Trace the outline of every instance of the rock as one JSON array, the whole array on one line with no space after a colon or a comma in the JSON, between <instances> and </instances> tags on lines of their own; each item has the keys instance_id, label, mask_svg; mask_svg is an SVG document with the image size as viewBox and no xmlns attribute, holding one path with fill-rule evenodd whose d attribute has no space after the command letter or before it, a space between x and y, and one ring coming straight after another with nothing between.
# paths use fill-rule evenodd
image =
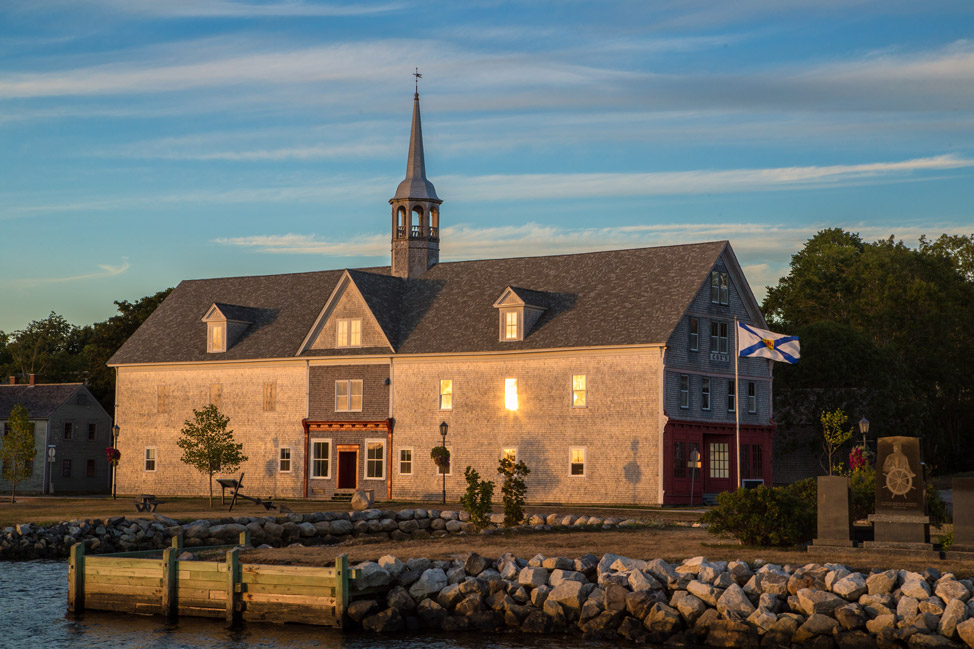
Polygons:
<instances>
[{"instance_id":1,"label":"rock","mask_svg":"<svg viewBox=\"0 0 974 649\"><path fill-rule=\"evenodd\" d=\"M959 600L964 603L970 599L971 593L965 585L954 579L945 578L936 583L935 594L945 602L952 600Z\"/></svg>"},{"instance_id":2,"label":"rock","mask_svg":"<svg viewBox=\"0 0 974 649\"><path fill-rule=\"evenodd\" d=\"M728 571L738 585L743 587L750 579L753 575L753 572L746 562L740 561L732 561L728 563Z\"/></svg>"},{"instance_id":3,"label":"rock","mask_svg":"<svg viewBox=\"0 0 974 649\"><path fill-rule=\"evenodd\" d=\"M696 621L708 608L704 602L692 594L686 591L675 591L670 601L670 606L677 610L686 622L688 626L693 626Z\"/></svg>"},{"instance_id":4,"label":"rock","mask_svg":"<svg viewBox=\"0 0 974 649\"><path fill-rule=\"evenodd\" d=\"M478 593L472 593L465 596L455 607L455 613L458 615L468 616L474 612L483 610L483 603L481 595Z\"/></svg>"},{"instance_id":5,"label":"rock","mask_svg":"<svg viewBox=\"0 0 974 649\"><path fill-rule=\"evenodd\" d=\"M897 616L902 619L915 617L918 613L918 601L912 597L903 595L897 604L896 613Z\"/></svg>"},{"instance_id":6,"label":"rock","mask_svg":"<svg viewBox=\"0 0 974 649\"><path fill-rule=\"evenodd\" d=\"M318 531L312 523L304 522L299 524L298 523L299 533L301 537L312 537L316 535Z\"/></svg>"},{"instance_id":7,"label":"rock","mask_svg":"<svg viewBox=\"0 0 974 649\"><path fill-rule=\"evenodd\" d=\"M585 601L580 609L579 618L580 624L598 615L604 611L604 609L600 601L590 598Z\"/></svg>"},{"instance_id":8,"label":"rock","mask_svg":"<svg viewBox=\"0 0 974 649\"><path fill-rule=\"evenodd\" d=\"M644 624L649 631L654 631L666 634L672 634L682 630L682 623L680 614L673 608L664 604L656 603L650 609L649 613L644 619Z\"/></svg>"},{"instance_id":9,"label":"rock","mask_svg":"<svg viewBox=\"0 0 974 649\"><path fill-rule=\"evenodd\" d=\"M531 613L535 612L535 609L530 606L516 604L507 608L504 615L505 624L510 627L517 628L522 626L524 622Z\"/></svg>"},{"instance_id":10,"label":"rock","mask_svg":"<svg viewBox=\"0 0 974 649\"><path fill-rule=\"evenodd\" d=\"M545 518L537 514L532 514L527 520L527 525L545 525Z\"/></svg>"},{"instance_id":11,"label":"rock","mask_svg":"<svg viewBox=\"0 0 974 649\"><path fill-rule=\"evenodd\" d=\"M957 638L957 627L968 618L967 608L961 599L953 599L948 602L942 615L937 629L939 634L947 638L952 639Z\"/></svg>"},{"instance_id":12,"label":"rock","mask_svg":"<svg viewBox=\"0 0 974 649\"><path fill-rule=\"evenodd\" d=\"M416 608L416 603L403 586L395 586L387 595L386 602L389 607L397 609L401 612L411 611Z\"/></svg>"},{"instance_id":13,"label":"rock","mask_svg":"<svg viewBox=\"0 0 974 649\"><path fill-rule=\"evenodd\" d=\"M567 626L567 617L563 608L560 604L549 597L542 607L542 611L547 617L551 619L553 626L557 628L561 628Z\"/></svg>"},{"instance_id":14,"label":"rock","mask_svg":"<svg viewBox=\"0 0 974 649\"><path fill-rule=\"evenodd\" d=\"M717 607L717 600L721 593L717 589L710 585L696 580L692 580L687 585L686 590L710 606Z\"/></svg>"},{"instance_id":15,"label":"rock","mask_svg":"<svg viewBox=\"0 0 974 649\"><path fill-rule=\"evenodd\" d=\"M404 621L398 610L394 608L389 608L376 614L365 617L362 621L362 625L364 629L379 633L389 633L402 631L405 627Z\"/></svg>"},{"instance_id":16,"label":"rock","mask_svg":"<svg viewBox=\"0 0 974 649\"><path fill-rule=\"evenodd\" d=\"M361 623L364 618L378 609L378 603L374 600L358 600L350 602L346 610L347 616L357 623Z\"/></svg>"},{"instance_id":17,"label":"rock","mask_svg":"<svg viewBox=\"0 0 974 649\"><path fill-rule=\"evenodd\" d=\"M833 582L832 587L832 592L848 601L857 601L861 595L865 594L868 590L865 577L856 571Z\"/></svg>"},{"instance_id":18,"label":"rock","mask_svg":"<svg viewBox=\"0 0 974 649\"><path fill-rule=\"evenodd\" d=\"M798 629L792 639L793 644L802 644L806 642L816 635L827 635L831 636L839 627L838 622L831 617L821 614L812 614Z\"/></svg>"},{"instance_id":19,"label":"rock","mask_svg":"<svg viewBox=\"0 0 974 649\"><path fill-rule=\"evenodd\" d=\"M644 570L655 577L659 581L664 584L669 585L679 581L679 575L671 564L661 559L656 559L647 563Z\"/></svg>"},{"instance_id":20,"label":"rock","mask_svg":"<svg viewBox=\"0 0 974 649\"><path fill-rule=\"evenodd\" d=\"M586 577L590 579L597 575L597 570L599 559L591 554L586 554L573 560L573 569L586 575Z\"/></svg>"},{"instance_id":21,"label":"rock","mask_svg":"<svg viewBox=\"0 0 974 649\"><path fill-rule=\"evenodd\" d=\"M846 604L846 601L837 595L821 590L813 590L809 588L801 588L796 593L799 603L806 615L820 614L829 615L838 607Z\"/></svg>"},{"instance_id":22,"label":"rock","mask_svg":"<svg viewBox=\"0 0 974 649\"><path fill-rule=\"evenodd\" d=\"M759 645L757 633L746 624L718 619L711 624L706 639L706 644L712 647L721 647L739 649L756 649Z\"/></svg>"},{"instance_id":23,"label":"rock","mask_svg":"<svg viewBox=\"0 0 974 649\"><path fill-rule=\"evenodd\" d=\"M378 559L378 565L387 571L393 578L397 578L406 568L406 564L395 557L391 555L384 555Z\"/></svg>"},{"instance_id":24,"label":"rock","mask_svg":"<svg viewBox=\"0 0 974 649\"><path fill-rule=\"evenodd\" d=\"M708 608L697 620L692 629L694 634L701 638L705 638L709 633L711 626L719 619L719 615L715 609Z\"/></svg>"},{"instance_id":25,"label":"rock","mask_svg":"<svg viewBox=\"0 0 974 649\"><path fill-rule=\"evenodd\" d=\"M866 622L866 628L868 632L876 636L878 636L882 630L895 628L896 620L895 614L886 614L884 615L880 615Z\"/></svg>"},{"instance_id":26,"label":"rock","mask_svg":"<svg viewBox=\"0 0 974 649\"><path fill-rule=\"evenodd\" d=\"M790 593L788 587L789 577L783 574L772 572L766 572L754 576L757 594L764 593L769 593L784 597L787 597Z\"/></svg>"},{"instance_id":27,"label":"rock","mask_svg":"<svg viewBox=\"0 0 974 649\"><path fill-rule=\"evenodd\" d=\"M360 576L354 580L355 589L362 590L389 585L392 581L392 577L389 572L374 562L362 562L355 567L360 571Z\"/></svg>"},{"instance_id":28,"label":"rock","mask_svg":"<svg viewBox=\"0 0 974 649\"><path fill-rule=\"evenodd\" d=\"M416 608L416 614L428 628L439 629L448 615L447 610L442 607L438 602L431 599L423 599Z\"/></svg>"},{"instance_id":29,"label":"rock","mask_svg":"<svg viewBox=\"0 0 974 649\"><path fill-rule=\"evenodd\" d=\"M974 648L974 618L970 618L956 625L956 632L958 637L969 647Z\"/></svg>"},{"instance_id":30,"label":"rock","mask_svg":"<svg viewBox=\"0 0 974 649\"><path fill-rule=\"evenodd\" d=\"M512 580L516 579L520 569L516 561L512 560L498 561L498 568L501 578L508 580Z\"/></svg>"},{"instance_id":31,"label":"rock","mask_svg":"<svg viewBox=\"0 0 974 649\"><path fill-rule=\"evenodd\" d=\"M448 533L454 534L461 531L462 527L462 523L457 520L448 520L445 526Z\"/></svg>"},{"instance_id":32,"label":"rock","mask_svg":"<svg viewBox=\"0 0 974 649\"><path fill-rule=\"evenodd\" d=\"M920 602L918 607L920 612L932 614L939 617L945 612L945 605L943 600L937 596L933 596L921 602Z\"/></svg>"},{"instance_id":33,"label":"rock","mask_svg":"<svg viewBox=\"0 0 974 649\"><path fill-rule=\"evenodd\" d=\"M839 632L834 635L834 640L840 649L876 649L877 644L876 639L865 632L860 630Z\"/></svg>"},{"instance_id":34,"label":"rock","mask_svg":"<svg viewBox=\"0 0 974 649\"><path fill-rule=\"evenodd\" d=\"M531 605L536 608L541 609L545 601L551 592L551 588L546 585L542 585L531 591L530 596Z\"/></svg>"},{"instance_id":35,"label":"rock","mask_svg":"<svg viewBox=\"0 0 974 649\"><path fill-rule=\"evenodd\" d=\"M932 592L929 585L925 580L919 579L912 579L901 586L901 593L905 595L919 600L928 598Z\"/></svg>"},{"instance_id":36,"label":"rock","mask_svg":"<svg viewBox=\"0 0 974 649\"><path fill-rule=\"evenodd\" d=\"M880 615L887 615L895 612L895 604L891 595L887 594L881 595L864 595L860 597L859 603L863 608L867 615L874 618Z\"/></svg>"},{"instance_id":37,"label":"rock","mask_svg":"<svg viewBox=\"0 0 974 649\"><path fill-rule=\"evenodd\" d=\"M351 500L351 505L354 510L361 511L371 508L373 504L373 495L371 492L367 492L363 490L356 490L353 494Z\"/></svg>"},{"instance_id":38,"label":"rock","mask_svg":"<svg viewBox=\"0 0 974 649\"><path fill-rule=\"evenodd\" d=\"M441 626L442 630L449 632L464 631L470 627L470 623L467 617L459 615L452 615L444 619Z\"/></svg>"},{"instance_id":39,"label":"rock","mask_svg":"<svg viewBox=\"0 0 974 649\"><path fill-rule=\"evenodd\" d=\"M729 618L728 613L735 613L741 617L746 619L756 609L747 597L742 588L735 583L731 586L727 588L717 601L717 610L723 616Z\"/></svg>"},{"instance_id":40,"label":"rock","mask_svg":"<svg viewBox=\"0 0 974 649\"><path fill-rule=\"evenodd\" d=\"M614 632L624 614L619 611L603 611L578 626L586 637L605 637Z\"/></svg>"},{"instance_id":41,"label":"rock","mask_svg":"<svg viewBox=\"0 0 974 649\"><path fill-rule=\"evenodd\" d=\"M641 620L630 616L626 616L619 625L617 631L623 638L635 643L643 643L648 635Z\"/></svg>"},{"instance_id":42,"label":"rock","mask_svg":"<svg viewBox=\"0 0 974 649\"><path fill-rule=\"evenodd\" d=\"M630 573L628 580L629 586L633 591L644 590L658 590L662 588L661 584L653 576L634 568Z\"/></svg>"},{"instance_id":43,"label":"rock","mask_svg":"<svg viewBox=\"0 0 974 649\"><path fill-rule=\"evenodd\" d=\"M603 609L610 611L622 611L626 610L626 597L630 594L629 590L622 586L617 584L610 584L604 589L602 589L603 597Z\"/></svg>"},{"instance_id":44,"label":"rock","mask_svg":"<svg viewBox=\"0 0 974 649\"><path fill-rule=\"evenodd\" d=\"M351 522L347 520L340 519L331 522L330 529L331 527L331 534L338 536L342 536L351 534L353 530L353 526ZM265 531L267 529L265 525Z\"/></svg>"},{"instance_id":45,"label":"rock","mask_svg":"<svg viewBox=\"0 0 974 649\"><path fill-rule=\"evenodd\" d=\"M544 634L549 633L553 630L554 626L551 618L541 611L534 611L527 616L521 627L521 631L527 633Z\"/></svg>"},{"instance_id":46,"label":"rock","mask_svg":"<svg viewBox=\"0 0 974 649\"><path fill-rule=\"evenodd\" d=\"M198 538L204 538L209 536L210 523L206 520L198 520L183 526L183 534L185 539ZM22 526L18 525L18 531Z\"/></svg>"},{"instance_id":47,"label":"rock","mask_svg":"<svg viewBox=\"0 0 974 649\"><path fill-rule=\"evenodd\" d=\"M637 592L631 592L626 595L626 610L632 616L643 620L648 615L653 605L658 602L657 593L649 591L639 591Z\"/></svg>"},{"instance_id":48,"label":"rock","mask_svg":"<svg viewBox=\"0 0 974 649\"><path fill-rule=\"evenodd\" d=\"M449 584L442 589L436 597L436 601L445 609L452 610L460 600L464 597L464 593L461 591L460 584Z\"/></svg>"},{"instance_id":49,"label":"rock","mask_svg":"<svg viewBox=\"0 0 974 649\"><path fill-rule=\"evenodd\" d=\"M540 566L548 570L572 570L574 566L574 562L573 561L563 557L551 557L543 559Z\"/></svg>"},{"instance_id":50,"label":"rock","mask_svg":"<svg viewBox=\"0 0 974 649\"><path fill-rule=\"evenodd\" d=\"M447 577L444 571L438 568L432 568L424 571L416 582L409 587L409 593L414 599L419 600L438 592L448 585Z\"/></svg>"},{"instance_id":51,"label":"rock","mask_svg":"<svg viewBox=\"0 0 974 649\"><path fill-rule=\"evenodd\" d=\"M771 612L776 613L776 614L781 611L781 601L779 596L768 593L762 593L758 599L758 608L764 608Z\"/></svg>"},{"instance_id":52,"label":"rock","mask_svg":"<svg viewBox=\"0 0 974 649\"><path fill-rule=\"evenodd\" d=\"M446 570L448 584L452 584L461 582L466 578L466 574L462 567L456 566Z\"/></svg>"},{"instance_id":53,"label":"rock","mask_svg":"<svg viewBox=\"0 0 974 649\"><path fill-rule=\"evenodd\" d=\"M554 588L555 588L564 581L574 581L582 583L588 583L588 579L581 573L569 570L557 569L553 570L548 578L548 584Z\"/></svg>"},{"instance_id":54,"label":"rock","mask_svg":"<svg viewBox=\"0 0 974 649\"><path fill-rule=\"evenodd\" d=\"M768 610L763 608L757 608L748 616L746 620L748 624L756 629L762 635L768 632L774 625L777 621L777 616Z\"/></svg>"},{"instance_id":55,"label":"rock","mask_svg":"<svg viewBox=\"0 0 974 649\"><path fill-rule=\"evenodd\" d=\"M852 630L864 628L867 618L861 606L857 604L849 604L835 608L833 615L842 627L847 630Z\"/></svg>"},{"instance_id":56,"label":"rock","mask_svg":"<svg viewBox=\"0 0 974 649\"><path fill-rule=\"evenodd\" d=\"M908 643L909 649L953 649L957 646L948 639L938 634L931 634L917 633L910 636Z\"/></svg>"},{"instance_id":57,"label":"rock","mask_svg":"<svg viewBox=\"0 0 974 649\"><path fill-rule=\"evenodd\" d=\"M484 570L490 567L490 560L474 552L472 552L465 557L463 567L467 575L477 576Z\"/></svg>"},{"instance_id":58,"label":"rock","mask_svg":"<svg viewBox=\"0 0 974 649\"><path fill-rule=\"evenodd\" d=\"M547 570L542 567L524 567L518 575L518 584L531 588L535 588L547 584L549 576Z\"/></svg>"},{"instance_id":59,"label":"rock","mask_svg":"<svg viewBox=\"0 0 974 649\"><path fill-rule=\"evenodd\" d=\"M887 571L875 573L871 575L866 579L866 583L869 595L884 594L892 592L896 586L898 578L897 572L893 570L887 570Z\"/></svg>"},{"instance_id":60,"label":"rock","mask_svg":"<svg viewBox=\"0 0 974 649\"><path fill-rule=\"evenodd\" d=\"M588 591L583 589L587 584L578 581L570 580L564 580L559 583L549 594L546 601L554 602L562 605L572 611L579 611Z\"/></svg>"}]
</instances>

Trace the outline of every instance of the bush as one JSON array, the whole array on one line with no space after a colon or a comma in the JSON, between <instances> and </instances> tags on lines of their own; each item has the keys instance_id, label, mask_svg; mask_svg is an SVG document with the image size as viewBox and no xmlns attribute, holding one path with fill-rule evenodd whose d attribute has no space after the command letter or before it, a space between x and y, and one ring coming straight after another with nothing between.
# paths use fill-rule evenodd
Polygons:
<instances>
[{"instance_id":1,"label":"bush","mask_svg":"<svg viewBox=\"0 0 974 649\"><path fill-rule=\"evenodd\" d=\"M717 496L717 506L704 514L701 520L708 525L712 534L730 534L746 545L775 546L788 546L810 541L814 535L816 527L816 508L808 505L809 496L814 504L816 491L813 479L809 486L809 481L801 481L787 487L771 488L760 486L754 489L739 489L735 491L722 493Z\"/></svg>"},{"instance_id":2,"label":"bush","mask_svg":"<svg viewBox=\"0 0 974 649\"><path fill-rule=\"evenodd\" d=\"M461 497L459 502L470 517L471 522L479 529L483 529L493 525L489 518L492 511L492 498L495 485L492 481L481 480L478 472L468 465L465 470L464 476L468 485L465 494Z\"/></svg>"},{"instance_id":3,"label":"bush","mask_svg":"<svg viewBox=\"0 0 974 649\"><path fill-rule=\"evenodd\" d=\"M525 517L524 510L525 496L527 488L523 478L531 472L523 461L516 463L505 457L500 460L497 472L505 477L502 488L504 507L504 526L515 526L521 524Z\"/></svg>"}]
</instances>

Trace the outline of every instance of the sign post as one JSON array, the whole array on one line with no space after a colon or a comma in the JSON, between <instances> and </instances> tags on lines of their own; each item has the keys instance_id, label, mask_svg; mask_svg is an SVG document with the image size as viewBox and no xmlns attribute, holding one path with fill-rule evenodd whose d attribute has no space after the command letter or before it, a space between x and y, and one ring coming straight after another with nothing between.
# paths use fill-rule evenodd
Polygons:
<instances>
[{"instance_id":1,"label":"sign post","mask_svg":"<svg viewBox=\"0 0 974 649\"><path fill-rule=\"evenodd\" d=\"M701 465L700 460L700 454L697 449L693 449L690 454L690 458L688 462L688 466L691 472L691 483L690 504L691 508L693 506L694 488L694 482L696 470L700 468Z\"/></svg>"}]
</instances>

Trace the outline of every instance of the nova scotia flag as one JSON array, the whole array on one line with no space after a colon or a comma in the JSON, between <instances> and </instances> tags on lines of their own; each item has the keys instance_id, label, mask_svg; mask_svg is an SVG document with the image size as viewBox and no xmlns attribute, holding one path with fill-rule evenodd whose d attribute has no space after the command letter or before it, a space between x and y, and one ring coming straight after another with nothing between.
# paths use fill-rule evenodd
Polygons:
<instances>
[{"instance_id":1,"label":"nova scotia flag","mask_svg":"<svg viewBox=\"0 0 974 649\"><path fill-rule=\"evenodd\" d=\"M742 357L760 357L794 364L800 359L800 344L797 336L788 336L753 327L742 323L738 323L738 354Z\"/></svg>"}]
</instances>

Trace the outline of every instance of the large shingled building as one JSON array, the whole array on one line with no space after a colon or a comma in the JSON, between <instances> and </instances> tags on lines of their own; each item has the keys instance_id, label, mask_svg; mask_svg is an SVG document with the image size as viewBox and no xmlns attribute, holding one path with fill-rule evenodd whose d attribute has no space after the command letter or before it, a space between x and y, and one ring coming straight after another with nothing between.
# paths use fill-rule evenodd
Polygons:
<instances>
[{"instance_id":1,"label":"large shingled building","mask_svg":"<svg viewBox=\"0 0 974 649\"><path fill-rule=\"evenodd\" d=\"M439 499L443 477L430 458L430 450L441 443L441 423L453 458L445 481L452 501L466 488L462 470L468 465L493 478L499 458L512 455L529 465L528 494L533 501L628 503L682 503L694 498L735 487L739 478L771 480L771 361L740 358L738 386L734 387L734 320L766 326L731 246L726 241L567 255L439 263L441 202L425 172L419 102L416 94L406 176L391 200L392 256L389 267L183 281L109 361L118 371L117 414L123 457L140 459L119 464L119 490L183 495L206 491L206 479L179 462L178 431L194 409L214 402L226 414L247 456L245 483L252 492L279 497L329 497L355 489L373 489L377 498ZM686 466L694 449L701 453L701 467L695 474ZM735 453L736 408L740 409L740 456Z\"/></svg>"}]
</instances>

